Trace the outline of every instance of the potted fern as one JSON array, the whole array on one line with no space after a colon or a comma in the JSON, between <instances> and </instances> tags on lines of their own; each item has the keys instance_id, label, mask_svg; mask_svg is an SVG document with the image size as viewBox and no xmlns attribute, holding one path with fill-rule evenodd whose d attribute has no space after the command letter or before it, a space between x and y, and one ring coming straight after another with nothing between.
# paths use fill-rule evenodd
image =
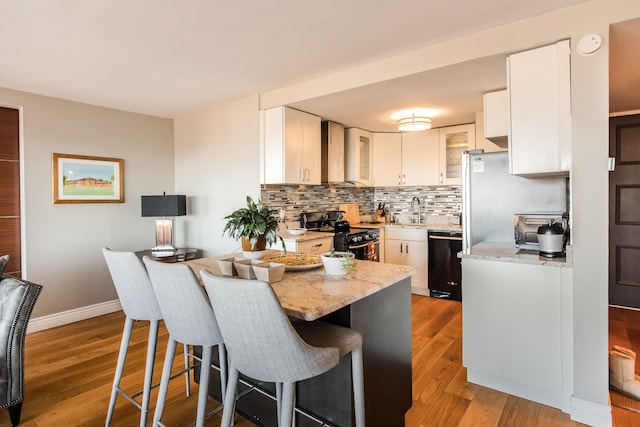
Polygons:
<instances>
[{"instance_id":1,"label":"potted fern","mask_svg":"<svg viewBox=\"0 0 640 427\"><path fill-rule=\"evenodd\" d=\"M277 235L279 218L275 216L277 210L271 209L259 200L256 202L248 195L246 199L247 206L239 209L226 216L227 222L222 233L232 238L241 240L242 247L245 257L250 258L259 258L266 248L267 244L274 245L279 237L282 242L284 248L284 241Z\"/></svg>"}]
</instances>

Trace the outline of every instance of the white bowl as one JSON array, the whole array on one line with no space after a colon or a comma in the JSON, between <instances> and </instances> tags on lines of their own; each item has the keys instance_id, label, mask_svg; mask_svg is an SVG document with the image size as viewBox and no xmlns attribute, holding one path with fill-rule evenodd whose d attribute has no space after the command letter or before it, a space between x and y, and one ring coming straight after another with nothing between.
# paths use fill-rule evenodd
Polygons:
<instances>
[{"instance_id":1,"label":"white bowl","mask_svg":"<svg viewBox=\"0 0 640 427\"><path fill-rule=\"evenodd\" d=\"M270 262L261 262L253 265L253 270L255 274L256 280L263 281L269 283L279 282L283 278L286 266L285 264Z\"/></svg>"},{"instance_id":2,"label":"white bowl","mask_svg":"<svg viewBox=\"0 0 640 427\"><path fill-rule=\"evenodd\" d=\"M307 230L304 228L294 228L288 230L289 234L294 235L303 235L305 234Z\"/></svg>"},{"instance_id":3,"label":"white bowl","mask_svg":"<svg viewBox=\"0 0 640 427\"><path fill-rule=\"evenodd\" d=\"M349 262L353 260L354 254L349 252L334 252L332 257L332 252L327 252L320 255L326 272L326 273L330 275L345 275L349 272L350 268ZM352 258L350 260L346 258Z\"/></svg>"},{"instance_id":4,"label":"white bowl","mask_svg":"<svg viewBox=\"0 0 640 427\"><path fill-rule=\"evenodd\" d=\"M228 276L237 276L237 271L233 263L239 263L243 261L249 262L246 258L238 257L234 257L232 258L227 258L219 260L218 263L222 274Z\"/></svg>"},{"instance_id":5,"label":"white bowl","mask_svg":"<svg viewBox=\"0 0 640 427\"><path fill-rule=\"evenodd\" d=\"M243 260L239 262L235 262L234 265L238 273L238 276L243 279L255 279L256 277L253 267L256 264L261 264L265 262L253 259L248 260Z\"/></svg>"}]
</instances>

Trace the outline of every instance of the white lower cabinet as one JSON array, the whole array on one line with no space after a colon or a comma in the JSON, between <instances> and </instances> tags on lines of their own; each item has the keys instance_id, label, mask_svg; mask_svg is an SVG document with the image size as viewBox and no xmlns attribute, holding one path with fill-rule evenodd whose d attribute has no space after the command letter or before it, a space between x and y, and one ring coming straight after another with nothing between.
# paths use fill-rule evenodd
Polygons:
<instances>
[{"instance_id":1,"label":"white lower cabinet","mask_svg":"<svg viewBox=\"0 0 640 427\"><path fill-rule=\"evenodd\" d=\"M302 241L293 239L284 239L287 251L301 253L318 255L322 253L329 252L333 247L333 237L322 238Z\"/></svg>"},{"instance_id":2,"label":"white lower cabinet","mask_svg":"<svg viewBox=\"0 0 640 427\"><path fill-rule=\"evenodd\" d=\"M427 230L408 229L400 228L397 229L391 228L385 230L384 249L385 261L387 263L413 266L417 268L416 274L411 277L411 283L412 293L429 296L428 281L428 255Z\"/></svg>"},{"instance_id":3,"label":"white lower cabinet","mask_svg":"<svg viewBox=\"0 0 640 427\"><path fill-rule=\"evenodd\" d=\"M464 258L462 262L463 365L467 368L467 381L567 411L570 409L570 398L573 392L572 297L572 268L557 267Z\"/></svg>"}]
</instances>

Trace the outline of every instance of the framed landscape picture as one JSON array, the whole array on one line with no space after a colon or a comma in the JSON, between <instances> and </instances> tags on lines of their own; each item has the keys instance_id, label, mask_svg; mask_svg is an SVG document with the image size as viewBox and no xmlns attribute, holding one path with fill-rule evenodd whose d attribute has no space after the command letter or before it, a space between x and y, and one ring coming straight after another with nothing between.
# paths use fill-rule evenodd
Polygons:
<instances>
[{"instance_id":1,"label":"framed landscape picture","mask_svg":"<svg viewBox=\"0 0 640 427\"><path fill-rule=\"evenodd\" d=\"M124 203L123 178L123 159L53 153L53 204L66 203Z\"/></svg>"}]
</instances>

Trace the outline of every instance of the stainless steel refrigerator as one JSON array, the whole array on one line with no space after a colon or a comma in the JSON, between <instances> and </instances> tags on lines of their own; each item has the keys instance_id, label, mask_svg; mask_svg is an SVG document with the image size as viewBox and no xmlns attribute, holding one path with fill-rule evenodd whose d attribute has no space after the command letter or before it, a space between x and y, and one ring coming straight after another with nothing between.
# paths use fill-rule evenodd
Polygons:
<instances>
[{"instance_id":1,"label":"stainless steel refrigerator","mask_svg":"<svg viewBox=\"0 0 640 427\"><path fill-rule=\"evenodd\" d=\"M566 177L552 177L526 178L509 174L509 160L507 152L484 153L481 149L463 153L462 159L462 197L463 251L468 252L470 247L483 241L514 243L514 213L549 212L568 212L567 201L568 184Z\"/></svg>"}]
</instances>

